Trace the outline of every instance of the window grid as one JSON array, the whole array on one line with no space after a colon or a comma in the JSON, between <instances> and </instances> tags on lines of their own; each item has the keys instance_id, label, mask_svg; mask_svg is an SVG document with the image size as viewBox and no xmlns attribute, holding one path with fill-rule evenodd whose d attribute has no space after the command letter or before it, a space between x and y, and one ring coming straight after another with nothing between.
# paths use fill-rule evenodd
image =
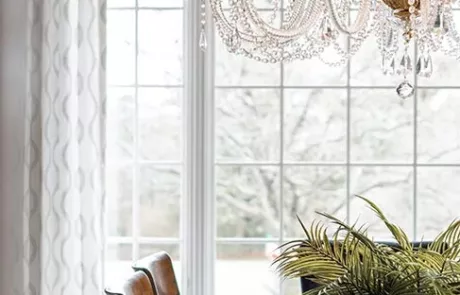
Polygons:
<instances>
[{"instance_id":1,"label":"window grid","mask_svg":"<svg viewBox=\"0 0 460 295\"><path fill-rule=\"evenodd\" d=\"M351 126L351 91L355 89L394 89L394 86L357 86L351 85L351 64L348 60L347 69L346 85L342 86L315 85L307 86L292 86L284 85L284 64L280 63L280 86L262 86L258 85L248 86L236 86L214 85L213 89L280 89L280 160L275 162L253 162L249 163L239 162L215 162L216 166L236 165L243 166L279 166L280 172L280 204L283 204L284 197L283 180L284 168L288 166L305 166L346 167L347 218L350 218L350 171L352 167L412 167L413 171L413 234L417 237L417 167L460 167L460 163L435 164L431 163L417 163L417 131L418 127L417 116L417 98L419 89L460 89L460 86L418 86L418 77L414 72L414 86L416 90L413 98L413 158L412 163L402 163L390 162L386 163L368 162L352 162L351 157L351 146L350 142ZM329 163L303 162L284 162L284 92L290 89L342 89L347 91L347 116L346 161L338 163L334 162ZM138 100L138 90L143 87L160 88L183 88L183 85L151 85L138 83L138 50L139 42L138 29L139 21L138 16L139 10L153 10L157 11L168 10L183 10L183 7L139 7L136 0L136 8L107 8L111 10L135 10L135 85L110 85L109 87L129 87L134 88L135 92L134 100L135 104L134 148L133 191L132 199L133 203L133 226L132 237L107 237L108 244L132 244L133 254L133 259L139 258L139 245L144 244L181 244L180 238L156 238L142 237L139 232L139 209L140 199L138 178L140 165L182 165L182 163L174 161L163 162L157 161L147 161L139 159L139 137L138 114L139 109ZM284 237L284 219L282 207L280 210L280 229L279 238L224 238L216 237L215 244L259 244L269 242L285 242L288 237ZM417 53L415 48L415 56L414 60L417 60ZM209 44L212 49L214 44ZM349 37L347 44L349 49ZM455 8L457 12L460 8Z\"/></svg>"},{"instance_id":2,"label":"window grid","mask_svg":"<svg viewBox=\"0 0 460 295\"><path fill-rule=\"evenodd\" d=\"M397 85L389 86L362 86L346 85L341 86L333 85L313 85L297 86L293 85L273 86L269 85L265 86L257 85L242 85L238 86L224 85L215 85L214 88L218 90L223 89L223 90L252 89L260 89L289 90L293 89L310 90L314 89L335 90L360 90L364 89L387 90L394 90ZM143 88L172 88L181 89L184 87L181 85L164 85L142 84L120 85L114 84L109 86L109 88L136 88L134 87ZM418 85L416 89L423 90L438 90L442 89L455 90L460 90L460 86L428 86Z\"/></svg>"},{"instance_id":3,"label":"window grid","mask_svg":"<svg viewBox=\"0 0 460 295\"><path fill-rule=\"evenodd\" d=\"M358 167L405 167L412 168L412 207L411 211L412 225L412 238L418 238L417 225L418 220L417 177L417 167L460 167L460 163L418 163L417 147L418 129L418 110L417 103L419 91L427 89L450 89L455 90L460 89L460 86L422 86L418 85L418 78L414 70L413 75L413 82L416 90L412 98L413 102L411 108L413 112L413 122L412 126L413 132L413 142L412 159L406 162L362 162L354 161L351 156L351 128L352 91L363 89L376 89L394 90L397 85L379 86L360 86L352 85L351 61L349 60L346 66L346 82L344 86L322 85L310 85L306 86L284 85L284 64L280 63L280 81L278 86L272 85L263 86L261 85L214 85L214 90L225 89L280 89L280 152L278 161L262 161L258 162L254 161L250 162L238 161L215 161L215 166L273 166L279 168L280 196L280 204L283 204L284 198L284 168L293 166L298 167L304 166L319 167L346 167L346 203L347 221L350 222L351 215L351 199L352 195L351 188L351 169ZM307 90L312 89L337 89L346 90L346 160L343 162L285 162L284 157L284 120L285 114L284 105L285 91L290 89L303 89ZM291 239L284 236L284 223L283 208L280 208L280 215L279 219L280 231L278 239L264 238L216 238L216 244L238 244L242 245L249 244L262 244L268 242L278 242L281 244ZM415 46L413 55L415 62L418 57L418 53ZM285 290L280 285L280 294L284 294ZM347 47L350 48L350 39L348 36L347 41Z\"/></svg>"},{"instance_id":4,"label":"window grid","mask_svg":"<svg viewBox=\"0 0 460 295\"><path fill-rule=\"evenodd\" d=\"M283 207L284 199L284 122L284 91L283 87L284 83L284 62L280 62L280 85L281 89L280 94L280 159L280 180L279 178L280 183L279 188L280 186L280 204L279 202L280 210L279 208L280 213L279 240L279 245L282 245L284 242L284 211ZM284 293L283 283L280 279L279 285L279 289L280 295ZM284 21L284 13L281 13L280 18L281 25ZM280 7L283 8L284 6L284 0L280 0Z\"/></svg>"},{"instance_id":5,"label":"window grid","mask_svg":"<svg viewBox=\"0 0 460 295\"><path fill-rule=\"evenodd\" d=\"M351 135L350 137L351 131L351 87L350 89L351 82L351 61L349 58L347 61L347 72L346 70L347 75L346 79L347 87L347 101L346 103L347 107L346 121L346 188L345 192L346 194L346 213L347 223L350 223L351 209L350 202L351 204L351 190L350 186L351 168L350 164L351 160ZM350 38L348 35L346 40L347 44L347 52L351 51L350 50ZM348 14L348 24L349 26L351 21L350 14Z\"/></svg>"},{"instance_id":6,"label":"window grid","mask_svg":"<svg viewBox=\"0 0 460 295\"><path fill-rule=\"evenodd\" d=\"M132 251L131 256L133 260L140 259L140 246L145 245L181 245L181 238L168 238L146 237L142 236L140 232L141 227L140 224L141 220L140 216L140 193L139 189L140 183L140 168L144 165L155 166L159 167L164 166L182 166L182 161L156 161L144 160L139 157L139 99L139 88L153 88L184 89L183 84L157 85L139 84L139 11L184 11L183 7L139 7L139 0L135 0L134 7L108 7L106 11L130 11L134 12L134 70L134 84L109 84L107 88L132 88L134 92L133 100L134 104L133 141L133 156L132 160L125 160L117 161L117 165L131 164L133 166L132 173L132 193L131 197L132 205L131 228L132 232L130 236L111 236L107 237L107 245L132 245Z\"/></svg>"},{"instance_id":7,"label":"window grid","mask_svg":"<svg viewBox=\"0 0 460 295\"><path fill-rule=\"evenodd\" d=\"M283 202L283 177L284 167L289 166L334 167L347 167L346 175L347 215L348 223L350 216L350 199L351 195L350 184L350 168L359 167L412 167L413 177L413 198L412 219L413 231L412 235L415 239L418 235L417 228L417 167L460 167L460 163L419 163L417 159L418 147L418 108L417 103L419 90L430 89L446 89L459 90L460 86L418 86L418 77L415 71L413 73L413 82L416 90L412 98L413 104L412 108L413 112L413 152L412 160L404 163L392 162L366 162L352 161L351 156L350 136L351 134L351 90L360 89L386 89L393 90L396 86L355 86L351 85L351 61L347 62L347 79L346 86L284 86L284 77L283 64L281 63L280 86L222 86L216 85L214 89L280 89L280 98L281 102L280 107L280 161L260 162L216 161L214 165L221 166L278 166L280 175L280 195L281 205ZM284 144L283 140L284 120L284 90L289 89L342 89L347 90L347 124L346 162L284 162ZM283 210L280 210L280 243L286 242L283 236ZM418 53L415 46L413 54L415 61L418 57ZM270 239L261 239L261 241L273 241ZM219 241L224 242L224 240Z\"/></svg>"},{"instance_id":8,"label":"window grid","mask_svg":"<svg viewBox=\"0 0 460 295\"><path fill-rule=\"evenodd\" d=\"M283 162L285 163L277 162L217 162L216 165L223 166L304 166L319 167L323 166L328 167L344 167L348 166L353 167L413 167L414 163L410 163L382 162L352 162L348 163L344 162L343 163L313 162ZM417 163L417 166L422 167L460 167L460 163Z\"/></svg>"},{"instance_id":9,"label":"window grid","mask_svg":"<svg viewBox=\"0 0 460 295\"><path fill-rule=\"evenodd\" d=\"M413 205L412 215L413 221L412 219L413 227L413 234L414 238L418 237L417 228L418 215L417 206L418 201L417 198L417 166L418 160L417 162L418 154L417 146L418 140L417 142L418 134L417 132L418 128L418 119L417 115L418 107L417 109L418 86L418 76L414 70L413 73L414 88L415 90L413 98L413 123L414 121L413 128ZM417 46L414 46L414 60L417 61L418 55Z\"/></svg>"},{"instance_id":10,"label":"window grid","mask_svg":"<svg viewBox=\"0 0 460 295\"><path fill-rule=\"evenodd\" d=\"M418 98L418 91L426 89L451 89L455 90L460 89L460 86L418 86L418 75L413 71L413 82L416 90L411 100L413 100L412 110L413 114L413 121L412 125L413 133L413 141L412 160L403 163L393 162L363 162L353 161L351 155L351 126L352 90L367 89L383 89L394 90L396 86L358 86L352 85L351 61L349 60L346 66L346 85L342 86L317 85L307 86L302 86L284 85L284 63L280 64L280 86L242 85L233 86L227 85L214 85L214 89L280 89L280 148L279 161L252 162L236 161L215 161L215 166L272 166L279 167L280 183L280 204L283 204L284 198L284 169L286 166L337 167L346 167L346 203L347 221L350 222L351 214L351 168L360 167L408 167L412 168L412 208L411 212L412 216L412 238L417 238L419 233L417 232L418 212L417 186L418 182L417 167L460 167L460 163L418 163L418 108L417 104ZM346 98L346 158L345 162L336 163L318 162L286 162L284 159L284 99L285 91L290 89L342 89L347 91ZM289 240L289 237L284 237L284 221L283 210L281 207L279 221L280 228L279 239L263 238L216 238L216 244L259 244L269 242L278 242L281 244ZM415 45L413 54L415 62L418 57L418 53ZM350 48L350 39L348 36L347 41L347 47ZM284 293L283 287L280 286L281 295Z\"/></svg>"}]
</instances>

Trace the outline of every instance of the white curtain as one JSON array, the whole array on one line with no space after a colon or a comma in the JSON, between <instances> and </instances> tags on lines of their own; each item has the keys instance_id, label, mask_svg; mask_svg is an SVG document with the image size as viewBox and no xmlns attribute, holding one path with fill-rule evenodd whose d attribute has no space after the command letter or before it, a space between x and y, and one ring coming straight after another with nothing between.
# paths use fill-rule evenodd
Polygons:
<instances>
[{"instance_id":1,"label":"white curtain","mask_svg":"<svg viewBox=\"0 0 460 295\"><path fill-rule=\"evenodd\" d=\"M27 96L25 106L25 121L24 190L22 239L23 251L21 283L16 293L49 295L100 294L102 290L103 264L104 157L105 81L104 61L105 51L105 0L28 0Z\"/></svg>"}]
</instances>

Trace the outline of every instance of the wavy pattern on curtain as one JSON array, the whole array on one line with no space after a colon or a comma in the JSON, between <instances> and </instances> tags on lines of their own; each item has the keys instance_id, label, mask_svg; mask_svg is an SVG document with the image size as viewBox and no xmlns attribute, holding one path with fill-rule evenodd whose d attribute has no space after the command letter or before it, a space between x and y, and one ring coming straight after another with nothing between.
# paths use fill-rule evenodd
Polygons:
<instances>
[{"instance_id":1,"label":"wavy pattern on curtain","mask_svg":"<svg viewBox=\"0 0 460 295\"><path fill-rule=\"evenodd\" d=\"M23 218L21 259L22 277L15 293L56 295L67 294L98 294L102 291L103 263L104 160L105 82L105 0L28 0L28 56L27 65L28 75L26 109Z\"/></svg>"}]
</instances>

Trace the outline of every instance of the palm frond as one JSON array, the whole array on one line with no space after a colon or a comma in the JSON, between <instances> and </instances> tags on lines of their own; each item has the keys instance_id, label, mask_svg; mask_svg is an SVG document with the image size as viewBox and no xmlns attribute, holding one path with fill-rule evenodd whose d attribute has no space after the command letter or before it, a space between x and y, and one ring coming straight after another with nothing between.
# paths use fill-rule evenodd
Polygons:
<instances>
[{"instance_id":1,"label":"palm frond","mask_svg":"<svg viewBox=\"0 0 460 295\"><path fill-rule=\"evenodd\" d=\"M327 228L322 222L314 222L307 228L297 215L298 220L305 234L306 239L290 241L281 246L282 252L273 263L280 274L285 279L307 277L320 285L303 295L357 295L421 295L425 294L448 295L460 294L460 221L455 221L444 231L437 238L427 249L412 246L406 233L399 227L389 221L377 205L362 197L358 196L361 200L365 201L378 217L386 226L400 246L395 248L376 243L368 237L366 227L355 224L349 225L332 215L325 213L317 213L324 217L337 226L330 236L327 235Z\"/></svg>"},{"instance_id":2,"label":"palm frond","mask_svg":"<svg viewBox=\"0 0 460 295\"><path fill-rule=\"evenodd\" d=\"M454 220L447 228L447 229L441 232L434 240L428 248L432 250L441 253L445 253L444 255L452 259L459 257L460 249L459 240L460 242L460 220Z\"/></svg>"},{"instance_id":3,"label":"palm frond","mask_svg":"<svg viewBox=\"0 0 460 295\"><path fill-rule=\"evenodd\" d=\"M412 249L412 245L410 242L408 237L404 231L398 226L390 222L385 215L376 204L369 200L361 196L357 195L356 197L366 202L371 209L378 216L381 221L383 221L386 226L392 234L395 240L396 240L403 251L411 251Z\"/></svg>"}]
</instances>

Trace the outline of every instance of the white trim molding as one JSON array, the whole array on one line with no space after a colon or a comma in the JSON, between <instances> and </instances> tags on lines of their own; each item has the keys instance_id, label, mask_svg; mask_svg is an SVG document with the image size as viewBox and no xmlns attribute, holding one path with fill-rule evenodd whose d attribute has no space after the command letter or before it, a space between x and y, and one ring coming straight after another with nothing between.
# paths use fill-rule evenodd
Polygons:
<instances>
[{"instance_id":1,"label":"white trim molding","mask_svg":"<svg viewBox=\"0 0 460 295\"><path fill-rule=\"evenodd\" d=\"M185 146L183 186L182 219L182 234L183 240L181 256L184 271L182 286L186 288L184 294L191 295L214 295L215 228L213 171L214 167L214 138L213 75L212 48L213 44L211 32L207 31L208 41L208 50L206 54L199 48L199 39L201 31L200 18L200 6L198 1L186 1L184 9L185 73L183 120L184 124L183 135Z\"/></svg>"}]
</instances>

